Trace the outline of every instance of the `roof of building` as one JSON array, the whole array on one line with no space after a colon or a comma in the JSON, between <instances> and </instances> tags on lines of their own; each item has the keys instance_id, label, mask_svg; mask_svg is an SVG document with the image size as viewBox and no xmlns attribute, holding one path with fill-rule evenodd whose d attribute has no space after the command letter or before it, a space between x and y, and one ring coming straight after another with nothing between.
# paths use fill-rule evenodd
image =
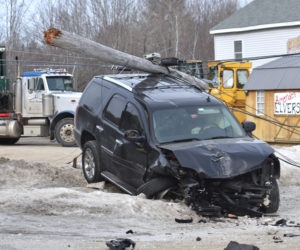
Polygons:
<instances>
[{"instance_id":1,"label":"roof of building","mask_svg":"<svg viewBox=\"0 0 300 250\"><path fill-rule=\"evenodd\" d=\"M283 57L263 65L254 69L251 74L244 88L246 90L262 90L285 89L300 89L300 55L289 56Z\"/></svg>"},{"instance_id":2,"label":"roof of building","mask_svg":"<svg viewBox=\"0 0 300 250\"><path fill-rule=\"evenodd\" d=\"M229 17L215 26L210 30L211 34L217 34L233 32L240 32L252 30L272 28L293 26L300 25L300 4L299 0L254 0L244 7L239 10Z\"/></svg>"}]
</instances>

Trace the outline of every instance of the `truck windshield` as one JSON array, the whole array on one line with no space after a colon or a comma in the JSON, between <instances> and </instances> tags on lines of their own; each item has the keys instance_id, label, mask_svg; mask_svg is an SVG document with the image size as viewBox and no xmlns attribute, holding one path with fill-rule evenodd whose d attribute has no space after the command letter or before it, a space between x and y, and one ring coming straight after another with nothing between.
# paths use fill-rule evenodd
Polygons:
<instances>
[{"instance_id":1,"label":"truck windshield","mask_svg":"<svg viewBox=\"0 0 300 250\"><path fill-rule=\"evenodd\" d=\"M239 124L230 112L224 106L202 106L194 105L196 106L191 106L168 109L155 110L152 115L152 119L155 137L159 143L177 142L181 141L196 140L205 140L221 138L236 138L245 136L245 133Z\"/></svg>"},{"instance_id":2,"label":"truck windshield","mask_svg":"<svg viewBox=\"0 0 300 250\"><path fill-rule=\"evenodd\" d=\"M57 90L68 91L72 91L73 89L72 79L71 77L57 76L46 77L47 79L48 86L49 90Z\"/></svg>"}]
</instances>

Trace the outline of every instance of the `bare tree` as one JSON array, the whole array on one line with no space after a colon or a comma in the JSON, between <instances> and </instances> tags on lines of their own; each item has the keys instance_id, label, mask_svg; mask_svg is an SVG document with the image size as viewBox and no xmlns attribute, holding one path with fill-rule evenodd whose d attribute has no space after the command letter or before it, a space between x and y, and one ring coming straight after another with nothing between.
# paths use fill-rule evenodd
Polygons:
<instances>
[{"instance_id":1,"label":"bare tree","mask_svg":"<svg viewBox=\"0 0 300 250\"><path fill-rule=\"evenodd\" d=\"M222 21L227 17L233 14L239 7L238 0L189 0L189 8L191 11L191 15L193 19L194 25L191 25L190 28L191 40L193 44L193 48L192 57L206 60L209 59L213 59L214 47L213 36L209 34L209 30Z\"/></svg>"},{"instance_id":2,"label":"bare tree","mask_svg":"<svg viewBox=\"0 0 300 250\"><path fill-rule=\"evenodd\" d=\"M22 21L25 19L28 6L26 5L24 0L7 0L6 2L5 0L6 20L5 19L6 27L6 39L7 41L6 45L8 49L17 47L19 45L20 47L21 41L20 42L21 35L21 31L23 23Z\"/></svg>"},{"instance_id":3,"label":"bare tree","mask_svg":"<svg viewBox=\"0 0 300 250\"><path fill-rule=\"evenodd\" d=\"M93 28L92 30L96 40L97 41L102 43L124 51L131 51L131 45L135 43L132 36L132 32L134 28L137 16L138 9L137 8L137 0L92 0L91 3L91 9L93 14L92 19Z\"/></svg>"},{"instance_id":4,"label":"bare tree","mask_svg":"<svg viewBox=\"0 0 300 250\"><path fill-rule=\"evenodd\" d=\"M0 0L5 11L4 20L5 28L0 31L0 42L2 37L10 52L10 61L17 55L23 63L23 69L28 70L39 67L67 67L69 71L73 72L77 81L78 89L82 89L95 74L111 73L110 65L98 65L102 63L91 58L43 45L42 41L42 31L54 27L78 34L114 48L135 55L140 56L152 52L160 52L163 57L175 56L184 59L200 59L204 60L213 58L213 38L208 31L215 25L237 10L239 0L105 0L43 0L31 6L31 11L27 12L29 0ZM15 68L15 63L9 68L9 72L13 72ZM29 12L31 16L27 18Z\"/></svg>"},{"instance_id":5,"label":"bare tree","mask_svg":"<svg viewBox=\"0 0 300 250\"><path fill-rule=\"evenodd\" d=\"M160 0L154 1L148 0L144 0L143 3L144 6L142 14L142 24L144 32L144 36L143 43L144 53L147 53L155 51L160 52L164 56L180 56L180 48L183 41L181 34L183 27L184 29L185 19L187 12L185 4L185 0Z\"/></svg>"}]
</instances>

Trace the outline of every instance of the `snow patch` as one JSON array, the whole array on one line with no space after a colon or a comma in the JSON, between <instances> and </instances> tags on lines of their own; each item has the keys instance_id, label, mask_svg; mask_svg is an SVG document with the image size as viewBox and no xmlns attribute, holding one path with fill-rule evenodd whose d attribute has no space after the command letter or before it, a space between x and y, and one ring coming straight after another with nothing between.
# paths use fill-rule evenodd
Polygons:
<instances>
[{"instance_id":1,"label":"snow patch","mask_svg":"<svg viewBox=\"0 0 300 250\"><path fill-rule=\"evenodd\" d=\"M282 185L300 185L300 168L293 166L282 161L280 161L281 165L281 176L278 182ZM287 157L296 162L300 165L300 145L292 146L281 146L275 145L277 146L273 146L275 150ZM282 156L278 154L276 155L281 158L282 158Z\"/></svg>"}]
</instances>

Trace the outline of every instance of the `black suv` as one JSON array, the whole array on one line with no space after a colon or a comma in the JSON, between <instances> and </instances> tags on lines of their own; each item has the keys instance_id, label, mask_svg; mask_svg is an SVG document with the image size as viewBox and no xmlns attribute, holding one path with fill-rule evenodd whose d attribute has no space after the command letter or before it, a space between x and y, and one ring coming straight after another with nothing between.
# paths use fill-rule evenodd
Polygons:
<instances>
[{"instance_id":1,"label":"black suv","mask_svg":"<svg viewBox=\"0 0 300 250\"><path fill-rule=\"evenodd\" d=\"M113 183L126 192L132 195L143 193L150 197L168 197L178 199L183 199L200 214L205 214L229 212L241 215L260 216L264 212L276 212L279 206L279 190L276 180L280 175L280 165L278 160L274 155L273 149L267 144L251 137L251 133L255 128L255 124L251 122L246 122L241 125L225 105L221 101L189 83L179 79L161 74L149 75L120 75L97 76L88 84L82 96L76 113L74 133L77 143L83 150L82 159L82 165L84 176L89 183L107 180Z\"/></svg>"}]
</instances>

